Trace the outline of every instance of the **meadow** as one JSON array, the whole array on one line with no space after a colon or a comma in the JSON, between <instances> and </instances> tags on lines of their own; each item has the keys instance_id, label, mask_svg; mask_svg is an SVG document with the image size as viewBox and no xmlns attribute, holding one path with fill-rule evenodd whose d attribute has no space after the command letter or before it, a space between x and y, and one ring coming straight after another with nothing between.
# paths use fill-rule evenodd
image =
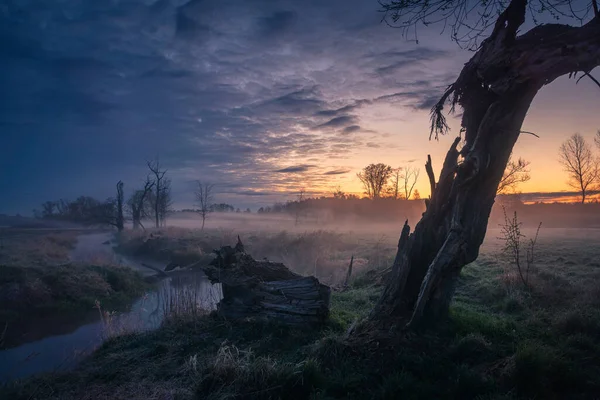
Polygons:
<instances>
[{"instance_id":1,"label":"meadow","mask_svg":"<svg viewBox=\"0 0 600 400\"><path fill-rule=\"evenodd\" d=\"M241 227L223 220L219 228L193 229L193 222L188 218L175 227L121 236L120 251L131 254L139 251L158 258L176 255L181 261L208 257L212 248L235 243L238 233L252 257L280 261L301 274L314 275L333 288L329 323L319 330L291 328L278 325L276 321L226 321L215 314L179 313L168 318L157 331L115 336L72 371L52 373L5 385L0 391L0 397L15 399L107 399L118 398L145 399L396 399L454 398L459 399L595 399L600 391L600 256L600 231L593 229L541 228L529 277L529 287L525 287L513 263L502 253L501 230L491 226L478 260L463 269L448 321L440 321L436 328L409 333L346 334L365 320L380 294L395 253L398 227L393 225L359 226L325 229L309 226L282 225L281 221L263 220L263 225ZM348 288L341 288L350 257L355 256L354 272ZM142 246L152 234L155 246ZM536 229L526 228L523 233L531 237Z\"/></svg>"}]
</instances>

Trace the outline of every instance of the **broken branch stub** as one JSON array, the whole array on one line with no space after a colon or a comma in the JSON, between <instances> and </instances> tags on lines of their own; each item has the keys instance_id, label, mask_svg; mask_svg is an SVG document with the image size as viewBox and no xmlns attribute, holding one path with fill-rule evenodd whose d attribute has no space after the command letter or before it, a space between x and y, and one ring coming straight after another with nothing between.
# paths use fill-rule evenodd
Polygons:
<instances>
[{"instance_id":1,"label":"broken branch stub","mask_svg":"<svg viewBox=\"0 0 600 400\"><path fill-rule=\"evenodd\" d=\"M217 312L224 317L230 319L238 319L253 318L274 320L289 325L318 325L323 323L328 319L331 288L318 281L314 276L304 277L289 270L284 264L267 261L259 261L254 259L246 253L240 239L234 249L230 246L224 246L214 251L216 258L207 266L202 269L213 283L222 283L223 298L217 306Z\"/></svg>"}]
</instances>

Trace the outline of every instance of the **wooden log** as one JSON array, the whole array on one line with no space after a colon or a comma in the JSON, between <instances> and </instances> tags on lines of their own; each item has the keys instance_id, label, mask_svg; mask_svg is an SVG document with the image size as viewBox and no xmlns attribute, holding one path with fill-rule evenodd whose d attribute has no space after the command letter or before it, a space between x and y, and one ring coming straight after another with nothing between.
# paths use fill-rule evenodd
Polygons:
<instances>
[{"instance_id":1,"label":"wooden log","mask_svg":"<svg viewBox=\"0 0 600 400\"><path fill-rule=\"evenodd\" d=\"M304 277L291 271L283 264L264 260L260 261L254 259L246 252L238 236L238 242L235 247L226 246L214 251L216 257L208 266L202 267L209 279L214 283L218 282L222 284L223 290L223 298L217 306L217 312L228 319L245 319L250 318L274 320L284 324L309 326L323 324L328 319L331 288L322 284L314 277Z\"/></svg>"}]
</instances>

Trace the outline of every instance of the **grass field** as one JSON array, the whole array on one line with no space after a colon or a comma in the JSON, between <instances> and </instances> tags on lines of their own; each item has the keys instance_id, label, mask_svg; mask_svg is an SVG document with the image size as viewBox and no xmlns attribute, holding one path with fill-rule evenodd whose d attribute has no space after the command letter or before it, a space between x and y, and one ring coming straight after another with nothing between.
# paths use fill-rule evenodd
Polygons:
<instances>
[{"instance_id":1,"label":"grass field","mask_svg":"<svg viewBox=\"0 0 600 400\"><path fill-rule=\"evenodd\" d=\"M52 265L66 263L69 259L69 253L75 246L78 236L81 232L77 230L51 230L29 229L0 229L0 265L25 267L41 265Z\"/></svg>"},{"instance_id":2,"label":"grass field","mask_svg":"<svg viewBox=\"0 0 600 400\"><path fill-rule=\"evenodd\" d=\"M302 273L311 274L316 270L319 278L332 285L339 284L351 255L355 255L358 267L349 290L332 293L330 322L322 329L306 331L252 321L232 323L215 316L170 318L158 331L113 338L74 371L50 374L5 386L0 392L1 398L112 399L366 399L507 399L520 398L553 399L596 399L600 393L600 266L599 231L542 229L530 278L530 289L524 287L514 267L499 255L498 230L490 230L479 259L463 269L449 320L441 322L436 329L400 335L346 338L346 331L355 322L367 316L381 292L381 270L389 265L397 239L390 234L355 235L324 231L285 233L243 233L248 252L256 258L279 259ZM201 232L169 228L161 233L171 248L204 254L222 244L233 244L236 235L230 231Z\"/></svg>"}]
</instances>

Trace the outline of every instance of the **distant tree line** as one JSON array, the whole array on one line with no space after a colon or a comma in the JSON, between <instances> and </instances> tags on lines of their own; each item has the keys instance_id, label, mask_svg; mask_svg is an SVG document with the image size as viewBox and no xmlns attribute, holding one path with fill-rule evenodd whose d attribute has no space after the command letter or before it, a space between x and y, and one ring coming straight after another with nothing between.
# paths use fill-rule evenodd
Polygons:
<instances>
[{"instance_id":1,"label":"distant tree line","mask_svg":"<svg viewBox=\"0 0 600 400\"><path fill-rule=\"evenodd\" d=\"M331 196L307 197L304 187L296 194L296 201L280 202L258 208L257 214L288 214L294 218L296 226L306 219L321 218L324 214L330 219L344 218L350 215L374 219L381 215L398 215L403 217L409 214L422 212L423 205L408 200L418 200L422 197L416 187L421 171L411 166L393 168L385 163L368 164L357 175L364 188L364 197L344 192L339 186L332 191ZM63 199L43 202L40 210L34 210L34 215L39 218L64 220L89 225L109 225L123 231L126 222L131 222L134 229L144 229L143 220L152 220L155 227L166 226L167 216L173 212L171 190L171 180L158 158L146 162L149 172L142 186L134 189L126 201L124 195L124 183L119 180L116 185L116 195L102 201L89 196L81 196L72 201ZM560 161L569 177L568 184L578 191L584 204L590 193L600 190L600 156L594 155L592 147L580 134L574 134L562 144L559 151ZM214 203L214 184L198 181L195 192L196 204L198 208L181 210L199 214L202 219L202 230L210 213L241 213L243 212L229 203ZM520 158L515 161L511 156L498 187L497 194L506 195L518 193L517 186L530 179L529 161ZM593 140L600 150L600 130ZM252 213L248 207L244 213Z\"/></svg>"},{"instance_id":2,"label":"distant tree line","mask_svg":"<svg viewBox=\"0 0 600 400\"><path fill-rule=\"evenodd\" d=\"M260 215L287 215L295 220L295 224L299 225L307 222L314 223L324 223L356 219L374 222L383 222L392 219L415 218L421 215L425 208L422 201L387 198L381 198L374 200L367 197L361 198L353 194L346 194L337 188L330 196L311 197L285 202L277 202L269 206L260 207L256 212Z\"/></svg>"},{"instance_id":3,"label":"distant tree line","mask_svg":"<svg viewBox=\"0 0 600 400\"><path fill-rule=\"evenodd\" d=\"M155 227L165 226L168 214L172 211L171 180L166 176L167 170L162 167L157 157L154 161L148 161L147 165L150 171L142 187L134 190L126 202L124 195L124 182L118 181L116 185L116 196L102 201L89 196L81 196L73 201L62 199L55 201L47 201L43 203L40 210L34 210L34 215L38 218L64 220L93 226L98 225L113 226L122 232L126 221L131 221L134 229L145 229L142 220L151 218L155 223Z\"/></svg>"},{"instance_id":4,"label":"distant tree line","mask_svg":"<svg viewBox=\"0 0 600 400\"><path fill-rule=\"evenodd\" d=\"M415 200L420 200L421 196L416 187L420 174L420 169L411 166L395 167L382 163L366 165L357 175L364 188L363 197L353 194L344 192L339 186L333 190L331 196L324 196L307 198L302 187L296 195L297 201L277 202L269 206L259 207L257 214L287 214L294 217L296 225L307 219L313 221L319 218L327 218L331 220L345 219L350 216L372 220L384 219L396 216L403 218L410 216L418 217L424 210L424 203ZM520 158L515 161L510 159L498 189L498 194L507 194L516 193L518 184L529 180L529 162Z\"/></svg>"},{"instance_id":5,"label":"distant tree line","mask_svg":"<svg viewBox=\"0 0 600 400\"><path fill-rule=\"evenodd\" d=\"M220 203L218 204L211 204L208 208L208 212L213 213L252 213L251 208L246 208L245 210L241 210L240 208L230 204L224 203ZM178 212L193 213L200 213L200 208L185 208L178 211Z\"/></svg>"}]
</instances>

